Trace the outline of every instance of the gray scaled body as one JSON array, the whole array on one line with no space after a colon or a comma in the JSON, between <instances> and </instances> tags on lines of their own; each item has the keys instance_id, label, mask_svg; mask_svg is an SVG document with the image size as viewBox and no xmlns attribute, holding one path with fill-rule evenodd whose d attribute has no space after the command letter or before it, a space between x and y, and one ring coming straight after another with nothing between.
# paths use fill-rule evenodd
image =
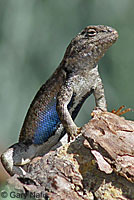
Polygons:
<instances>
[{"instance_id":1,"label":"gray scaled body","mask_svg":"<svg viewBox=\"0 0 134 200\"><path fill-rule=\"evenodd\" d=\"M47 153L67 132L71 136L76 135L79 129L74 122L74 120L78 113L82 105L87 98L93 93L95 100L96 106L103 110L107 109L106 101L104 93L103 85L98 71L98 62L105 53L110 46L117 40L118 34L116 30L107 26L99 25L97 26L88 26L77 35L70 43L65 53L64 57L59 66L53 74L44 85L40 88L31 104L26 116L25 120L20 133L19 142L15 144L2 154L1 159L2 162L7 171L12 175L16 173L17 174L25 174L25 172L21 166L22 166L30 162L31 159L36 156Z\"/></svg>"}]
</instances>

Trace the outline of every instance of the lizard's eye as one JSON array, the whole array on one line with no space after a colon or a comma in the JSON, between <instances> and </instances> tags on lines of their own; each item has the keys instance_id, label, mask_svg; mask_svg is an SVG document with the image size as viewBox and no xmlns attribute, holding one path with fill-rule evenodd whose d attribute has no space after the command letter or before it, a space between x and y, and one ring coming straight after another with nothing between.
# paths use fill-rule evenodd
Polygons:
<instances>
[{"instance_id":1,"label":"lizard's eye","mask_svg":"<svg viewBox=\"0 0 134 200\"><path fill-rule=\"evenodd\" d=\"M87 33L89 37L90 35L91 37L96 35L96 31L94 29L90 29L90 31L89 29Z\"/></svg>"}]
</instances>

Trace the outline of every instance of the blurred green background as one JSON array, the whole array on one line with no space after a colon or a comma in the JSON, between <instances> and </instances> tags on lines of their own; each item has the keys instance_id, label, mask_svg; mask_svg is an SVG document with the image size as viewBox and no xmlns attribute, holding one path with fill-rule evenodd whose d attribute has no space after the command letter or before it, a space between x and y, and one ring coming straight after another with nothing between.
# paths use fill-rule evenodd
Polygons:
<instances>
[{"instance_id":1,"label":"blurred green background","mask_svg":"<svg viewBox=\"0 0 134 200\"><path fill-rule=\"evenodd\" d=\"M64 54L65 50L71 39L87 25L96 25L100 24L109 25L118 30L119 34L119 38L115 45L108 51L103 59L99 62L101 76L103 80L109 110L116 109L121 105L125 105L128 107L134 108L133 102L134 96L134 30L134 0L128 0L67 0L69 1L61 0L0 0L0 152L4 151L9 146L18 141L19 132L28 108L35 94L40 87L48 78L59 64ZM84 105L76 121L77 125L80 126L87 122L90 117L90 113L94 106L94 98L90 97ZM1 166L0 173L0 180L3 181L7 175ZM134 113L132 112L125 115L127 119L134 119Z\"/></svg>"}]
</instances>

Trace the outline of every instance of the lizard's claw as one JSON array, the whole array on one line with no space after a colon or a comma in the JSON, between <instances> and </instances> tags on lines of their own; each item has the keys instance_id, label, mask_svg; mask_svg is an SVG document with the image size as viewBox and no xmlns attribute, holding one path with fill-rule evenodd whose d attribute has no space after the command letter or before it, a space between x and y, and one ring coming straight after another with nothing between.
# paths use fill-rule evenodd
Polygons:
<instances>
[{"instance_id":1,"label":"lizard's claw","mask_svg":"<svg viewBox=\"0 0 134 200\"><path fill-rule=\"evenodd\" d=\"M68 134L68 142L72 141L70 140L75 140L73 139L81 133L81 127L77 127L77 129L76 133L72 134Z\"/></svg>"},{"instance_id":2,"label":"lizard's claw","mask_svg":"<svg viewBox=\"0 0 134 200\"><path fill-rule=\"evenodd\" d=\"M81 132L81 127L78 127L77 130L76 136L78 136Z\"/></svg>"}]
</instances>

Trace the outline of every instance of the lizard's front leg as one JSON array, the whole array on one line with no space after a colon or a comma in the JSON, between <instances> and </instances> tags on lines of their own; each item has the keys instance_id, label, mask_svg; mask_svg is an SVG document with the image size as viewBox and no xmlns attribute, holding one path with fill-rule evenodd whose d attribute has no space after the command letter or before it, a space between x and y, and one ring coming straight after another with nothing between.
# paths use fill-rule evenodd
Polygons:
<instances>
[{"instance_id":1,"label":"lizard's front leg","mask_svg":"<svg viewBox=\"0 0 134 200\"><path fill-rule=\"evenodd\" d=\"M68 106L71 101L73 94L73 88L69 82L65 84L61 87L60 93L59 91L57 98L57 103L56 107L58 115L60 119L60 120L69 136L70 138L70 135L73 139L73 136L77 135L77 132L79 129L74 122L72 118L70 112L69 114Z\"/></svg>"},{"instance_id":2,"label":"lizard's front leg","mask_svg":"<svg viewBox=\"0 0 134 200\"><path fill-rule=\"evenodd\" d=\"M94 94L96 106L104 111L107 111L107 105L105 97L103 84L101 79L99 75L99 73L96 80L96 82L93 94Z\"/></svg>"}]
</instances>

